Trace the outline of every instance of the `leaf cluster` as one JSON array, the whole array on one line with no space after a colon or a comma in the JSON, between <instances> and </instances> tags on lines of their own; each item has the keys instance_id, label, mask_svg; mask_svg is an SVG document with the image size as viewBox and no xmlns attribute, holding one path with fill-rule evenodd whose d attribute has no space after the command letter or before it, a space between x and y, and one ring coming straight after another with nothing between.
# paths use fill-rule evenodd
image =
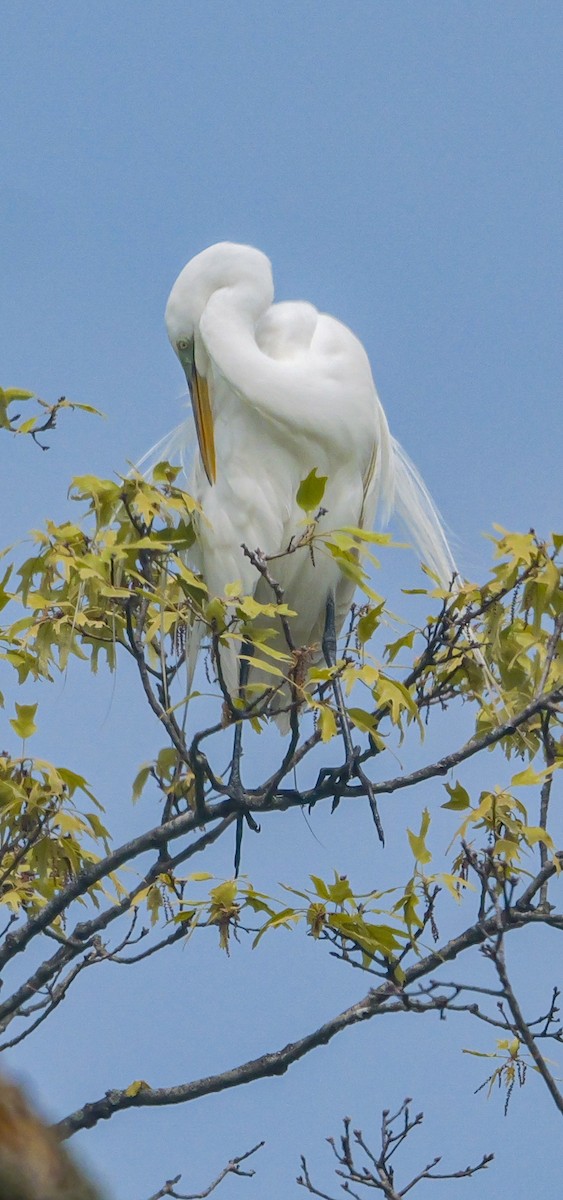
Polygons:
<instances>
[{"instance_id":1,"label":"leaf cluster","mask_svg":"<svg viewBox=\"0 0 563 1200\"><path fill-rule=\"evenodd\" d=\"M177 468L160 462L149 481L136 472L115 481L85 475L72 483L70 496L84 510L77 521L49 522L35 533L32 553L9 562L0 585L0 653L15 689L47 685L73 660L85 670L114 669L121 654L136 665L140 693L158 724L160 749L137 769L132 800L161 805L153 828L115 849L89 784L78 772L32 757L28 747L36 729L37 703L10 701L7 741L17 739L0 757L0 898L8 918L0 965L49 937L59 944L0 1005L2 1028L17 1019L24 1038L61 1001L79 970L109 960L126 966L208 929L227 952L238 939L259 947L266 932L303 930L323 951L377 979L377 995L334 1019L334 1030L387 1011L452 1011L461 1006L455 985L444 997L425 981L448 960L541 918L555 927L559 917L547 896L562 861L551 804L563 758L563 600L561 555L563 538L495 531L493 571L483 585L459 582L448 592L431 577L419 592L432 610L422 627L398 624L373 585L377 551L393 552L389 538L359 529L330 530L322 504L327 480L312 471L295 497L304 514L301 533L284 549L284 555L330 556L362 601L353 607L333 665L323 665L320 648L295 645L291 609L276 578L276 557L244 548L265 583L261 603L234 579L221 596L211 596L191 556L201 512L179 483ZM332 877L286 882L275 897L243 878L218 880L212 871L192 871L191 860L238 827L257 827L274 812L339 803L376 803L434 780L434 800L406 832L407 863L387 890L359 891L337 868ZM225 746L235 729L260 733L272 712L286 706L291 732L274 765L251 789L225 767ZM427 725L454 704L464 705L475 723L468 742L410 772L398 771L389 751L407 739L421 744ZM192 733L190 652L201 632L217 703L217 721ZM78 1129L133 1103L151 1103L152 1089L142 1083L135 1093L114 1093L72 1123ZM236 696L230 695L222 673L221 648L228 645L252 671L251 682ZM501 1026L509 1059L514 1038L525 1044L515 1015L485 1018ZM463 763L480 754L484 778L475 796L463 776ZM322 767L305 787L294 776L319 753ZM241 1080L271 1071L268 1063L241 1071ZM85 918L69 929L73 903L83 905ZM459 933L444 942L440 926L459 923ZM503 1058L495 1077L510 1086L509 1067ZM30 994L38 998L40 1018L25 1006ZM352 729L359 745L339 750Z\"/></svg>"}]
</instances>

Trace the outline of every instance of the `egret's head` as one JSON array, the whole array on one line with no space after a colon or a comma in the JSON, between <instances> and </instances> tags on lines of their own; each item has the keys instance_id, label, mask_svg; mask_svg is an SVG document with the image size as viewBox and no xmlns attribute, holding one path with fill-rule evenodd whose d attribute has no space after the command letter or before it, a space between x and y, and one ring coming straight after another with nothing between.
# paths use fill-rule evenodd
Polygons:
<instances>
[{"instance_id":1,"label":"egret's head","mask_svg":"<svg viewBox=\"0 0 563 1200\"><path fill-rule=\"evenodd\" d=\"M190 393L202 462L209 482L212 486L216 477L212 382L209 370L209 360L199 333L201 318L214 293L227 289L231 291L235 303L257 321L273 300L273 286L270 263L266 256L252 247L224 242L209 247L191 260L184 268L174 284L166 306L165 318L169 338L185 372Z\"/></svg>"},{"instance_id":2,"label":"egret's head","mask_svg":"<svg viewBox=\"0 0 563 1200\"><path fill-rule=\"evenodd\" d=\"M165 318L168 335L174 349L179 353L197 334L201 317L213 293L223 288L238 288L243 293L245 305L259 317L273 299L273 286L270 262L264 254L253 247L226 242L222 242L209 247L190 260L181 272L172 288L165 311Z\"/></svg>"}]
</instances>

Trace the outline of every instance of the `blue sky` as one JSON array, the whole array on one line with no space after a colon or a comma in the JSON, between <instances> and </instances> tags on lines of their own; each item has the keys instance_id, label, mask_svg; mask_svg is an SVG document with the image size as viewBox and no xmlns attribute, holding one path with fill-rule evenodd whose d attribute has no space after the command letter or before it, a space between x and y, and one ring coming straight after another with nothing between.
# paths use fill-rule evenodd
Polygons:
<instances>
[{"instance_id":1,"label":"blue sky","mask_svg":"<svg viewBox=\"0 0 563 1200\"><path fill-rule=\"evenodd\" d=\"M2 444L2 541L64 511L70 473L120 471L177 422L184 402L182 376L166 340L162 315L169 288L184 262L206 245L224 238L256 244L273 259L278 298L305 298L347 322L365 343L392 430L416 460L456 539L460 561L469 574L485 571L490 554L482 533L494 523L546 532L561 525L561 9L558 3L335 2L109 2L31 1L3 8L1 59L2 384L35 389L48 400L62 394L104 409L108 420L63 419L48 455L20 442ZM366 1131L382 1107L413 1094L427 1113L428 1134L419 1138L421 1160L443 1150L456 1167L496 1146L500 1165L466 1189L487 1200L502 1186L515 1195L533 1142L535 1191L554 1181L554 1130L547 1101L533 1083L504 1123L498 1102L470 1096L480 1077L473 1063L459 1055L459 1030L427 1026L355 1030L282 1079L204 1102L196 1109L124 1115L81 1139L81 1146L121 1200L144 1197L181 1169L188 1190L197 1190L228 1157L267 1137L257 1182L226 1181L220 1195L292 1196L300 1151L319 1161L323 1139L347 1110ZM361 994L361 980L325 961L308 943L273 941L253 957L245 948L221 961L205 938L134 977L110 970L89 996L87 975L37 1039L26 1043L12 1065L34 1077L38 1093L55 1115L139 1075L156 1084L192 1078L284 1043ZM41 752L87 772L121 834L150 820L150 804L130 815L128 781L158 738L140 705L130 703L133 680L123 666L116 684L71 676L42 699ZM332 824L319 815L320 847L300 820L276 819L248 849L252 878L303 880L308 869L369 875L375 860L364 817L341 809ZM401 803L396 825L417 821L418 799ZM412 571L414 562L388 567L395 587ZM227 855L218 854L211 869L228 874ZM449 1122L453 1097L461 1115Z\"/></svg>"}]
</instances>

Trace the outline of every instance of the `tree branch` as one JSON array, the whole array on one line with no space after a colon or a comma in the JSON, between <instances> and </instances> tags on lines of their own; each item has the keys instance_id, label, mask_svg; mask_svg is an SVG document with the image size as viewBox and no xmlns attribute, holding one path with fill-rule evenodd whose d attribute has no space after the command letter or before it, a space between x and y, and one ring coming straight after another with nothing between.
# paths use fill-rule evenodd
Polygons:
<instances>
[{"instance_id":1,"label":"tree branch","mask_svg":"<svg viewBox=\"0 0 563 1200\"><path fill-rule=\"evenodd\" d=\"M181 1180L181 1174L167 1181L160 1190L152 1195L148 1200L161 1200L165 1197L170 1197L174 1200L205 1200L229 1174L239 1177L253 1177L255 1173L254 1169L242 1170L240 1165L265 1145L265 1141L260 1141L253 1148L241 1155L231 1159L211 1184L203 1192L187 1194L176 1192L175 1185Z\"/></svg>"},{"instance_id":2,"label":"tree branch","mask_svg":"<svg viewBox=\"0 0 563 1200\"><path fill-rule=\"evenodd\" d=\"M159 858L127 895L90 920L78 923L59 950L49 959L42 963L21 987L0 1006L0 1029L4 1029L13 1015L70 961L88 947L92 938L132 907L138 893L162 873L185 861L219 839L236 817L230 814L176 856L163 862ZM48 927L58 914L66 909L72 899L85 893L95 880L90 878L97 868L103 867L100 878L115 869L112 855L79 874L67 888L38 914L17 931L5 938L4 963L22 950L35 935L47 932ZM159 848L160 844L183 835L187 823L190 829L195 823L191 813L174 818L166 824L157 827L115 851L120 863L128 861L150 848ZM17 939L19 935L25 935L25 943L18 942L14 947L9 939ZM57 901L57 910L54 916L52 907Z\"/></svg>"},{"instance_id":3,"label":"tree branch","mask_svg":"<svg viewBox=\"0 0 563 1200\"><path fill-rule=\"evenodd\" d=\"M315 1030L279 1050L267 1053L216 1075L168 1088L143 1087L133 1096L129 1090L110 1089L104 1097L84 1105L59 1123L57 1127L61 1138L67 1138L79 1130L92 1127L100 1121L111 1118L115 1113L129 1108L163 1106L188 1102L204 1096L237 1087L258 1079L285 1074L289 1067L320 1046L327 1044L344 1029L389 1011L417 1010L406 988L434 972L446 962L451 962L461 953L472 946L484 944L499 932L499 913L486 920L479 921L407 969L402 987L388 980L355 1004L339 1013ZM528 924L528 914L511 909L502 913L502 926L505 932ZM436 1011L437 1004L418 1011Z\"/></svg>"},{"instance_id":4,"label":"tree branch","mask_svg":"<svg viewBox=\"0 0 563 1200\"><path fill-rule=\"evenodd\" d=\"M338 1178L346 1181L340 1185L345 1193L359 1200L358 1193L352 1190L350 1183L381 1192L386 1200L401 1200L423 1180L448 1180L471 1177L489 1165L494 1156L490 1154L484 1155L478 1164L453 1172L436 1172L434 1168L440 1163L441 1158L437 1156L401 1188L396 1185L394 1167L391 1160L412 1132L422 1124L424 1118L422 1112L410 1117L410 1099L406 1099L394 1116L390 1116L389 1110L383 1110L381 1126L381 1148L378 1154L371 1150L360 1129L351 1130L351 1120L348 1116L343 1119L344 1131L339 1140L339 1146L333 1136L327 1139L338 1164L335 1172ZM301 1173L296 1182L321 1200L335 1200L316 1188L312 1182L305 1157L301 1155ZM360 1148L368 1165L356 1161L356 1147ZM396 1122L400 1122L399 1129L395 1131Z\"/></svg>"},{"instance_id":5,"label":"tree branch","mask_svg":"<svg viewBox=\"0 0 563 1200\"><path fill-rule=\"evenodd\" d=\"M499 938L496 944L491 947L489 954L495 965L504 996L512 1015L514 1023L514 1031L525 1045L529 1052L540 1075L544 1081L559 1112L563 1115L563 1097L552 1075L531 1031L529 1026L524 1017L511 985L506 968L503 940Z\"/></svg>"}]
</instances>

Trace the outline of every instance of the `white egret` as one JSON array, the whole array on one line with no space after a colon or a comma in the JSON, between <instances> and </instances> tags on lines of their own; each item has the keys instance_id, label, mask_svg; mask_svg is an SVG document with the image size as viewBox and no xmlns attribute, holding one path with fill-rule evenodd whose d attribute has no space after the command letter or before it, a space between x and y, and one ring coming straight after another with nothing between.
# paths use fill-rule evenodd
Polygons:
<instances>
[{"instance_id":1,"label":"white egret","mask_svg":"<svg viewBox=\"0 0 563 1200\"><path fill-rule=\"evenodd\" d=\"M293 646L309 648L313 659L336 663L336 638L352 602L354 586L330 554L311 554L307 546L287 554L303 531L303 513L296 499L299 486L314 468L327 479L317 530L319 534L347 526L370 529L377 515L385 521L394 509L403 518L424 560L446 586L455 574L455 565L437 512L421 478L389 431L363 346L345 325L306 302L275 303L271 265L265 254L249 246L221 242L201 252L186 265L173 286L166 308L167 333L184 369L190 392L198 443L189 489L202 509L197 524L198 562L211 595L224 595L226 586L240 580L242 592L265 604L273 601L271 586L243 550L243 544L269 558L276 555L275 578L295 615L290 621ZM338 676L332 681L346 750L345 770L363 781L381 840L383 836L372 786L360 767L347 721ZM249 684L248 664L239 662L240 644L231 640L220 651L221 675L231 698ZM241 722L237 723L229 788L250 823L240 778ZM290 686L270 697L269 709L282 730L289 728ZM195 626L187 655L193 667L202 628ZM234 872L240 863L242 818L238 817ZM171 442L182 451L185 434L180 426ZM279 649L288 650L280 627ZM291 732L297 740L295 719Z\"/></svg>"},{"instance_id":2,"label":"white egret","mask_svg":"<svg viewBox=\"0 0 563 1200\"><path fill-rule=\"evenodd\" d=\"M166 308L167 333L187 376L199 446L188 487L203 510L197 528L201 570L211 595L223 595L226 585L241 580L243 592L264 603L273 601L271 590L242 549L243 543L267 556L282 554L303 530L303 513L295 499L300 483L314 467L327 481L318 533L347 526L370 529L377 515L385 521L394 509L403 518L425 562L447 586L456 570L438 514L421 478L389 431L363 346L345 325L306 302L275 303L270 261L261 251L246 245L219 242L197 255L185 266L173 286ZM290 622L295 646L316 647L320 656L329 600L333 603L335 634L341 627L352 601L354 586L329 554L312 555L304 549L276 560L275 576L284 591L285 602L298 614ZM238 689L237 645L232 643L221 652L223 675L232 696ZM287 705L287 694L276 703ZM281 649L287 649L280 629Z\"/></svg>"}]
</instances>

